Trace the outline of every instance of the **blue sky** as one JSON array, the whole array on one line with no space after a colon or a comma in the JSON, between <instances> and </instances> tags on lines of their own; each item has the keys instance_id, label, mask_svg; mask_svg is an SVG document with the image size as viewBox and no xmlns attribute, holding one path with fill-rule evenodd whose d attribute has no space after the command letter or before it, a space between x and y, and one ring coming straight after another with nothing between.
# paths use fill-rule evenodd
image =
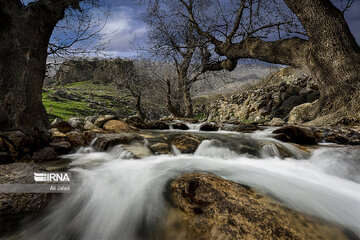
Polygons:
<instances>
[{"instance_id":1,"label":"blue sky","mask_svg":"<svg viewBox=\"0 0 360 240\"><path fill-rule=\"evenodd\" d=\"M143 47L146 42L147 31L146 26L142 19L142 15L145 10L145 7L137 4L138 0L103 0L109 7L111 14L102 32L104 34L102 39L109 43L107 53L115 57L136 57L137 54L131 43L136 43ZM360 45L360 0L356 0L350 10L346 12L345 16L350 28L358 42ZM332 0L340 9L341 7L341 0ZM21 0L26 4L36 0ZM343 0L345 3L347 0Z\"/></svg>"},{"instance_id":2,"label":"blue sky","mask_svg":"<svg viewBox=\"0 0 360 240\"><path fill-rule=\"evenodd\" d=\"M109 42L109 46L108 51L115 56L126 57L132 57L136 56L136 51L132 49L132 46L130 42L137 42L141 45L145 44L147 32L145 23L142 20L142 14L145 9L143 6L136 4L136 1L132 0L105 0L110 7L111 11L111 15L106 26L105 27L104 32L109 33L106 38ZM346 12L345 16L350 28L358 42L360 45L360 0L355 0L355 2L350 10ZM335 4L339 7L341 7L341 0L334 0Z\"/></svg>"}]
</instances>

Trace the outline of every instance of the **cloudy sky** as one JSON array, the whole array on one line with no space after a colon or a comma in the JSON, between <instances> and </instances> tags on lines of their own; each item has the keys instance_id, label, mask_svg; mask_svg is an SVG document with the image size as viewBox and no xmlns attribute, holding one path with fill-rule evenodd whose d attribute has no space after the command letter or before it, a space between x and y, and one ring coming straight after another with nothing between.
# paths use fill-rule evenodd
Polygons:
<instances>
[{"instance_id":1,"label":"cloudy sky","mask_svg":"<svg viewBox=\"0 0 360 240\"><path fill-rule=\"evenodd\" d=\"M147 32L145 23L142 20L142 14L145 9L143 6L136 4L136 1L132 0L106 0L111 10L111 14L105 27L103 32L107 33L105 37L109 42L108 52L114 56L127 57L136 57L136 51L132 49L132 45L131 42L136 42L141 45L145 44ZM358 42L360 45L360 0L355 0L353 7L345 15L350 27ZM341 0L335 0L336 5L341 6Z\"/></svg>"}]
</instances>

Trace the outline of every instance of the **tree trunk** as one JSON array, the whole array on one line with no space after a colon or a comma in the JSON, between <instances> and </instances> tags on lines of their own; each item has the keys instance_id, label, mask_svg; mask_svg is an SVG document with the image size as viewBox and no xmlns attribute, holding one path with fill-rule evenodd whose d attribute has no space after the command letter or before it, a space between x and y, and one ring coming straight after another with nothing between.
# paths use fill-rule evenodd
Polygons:
<instances>
[{"instance_id":1,"label":"tree trunk","mask_svg":"<svg viewBox=\"0 0 360 240\"><path fill-rule=\"evenodd\" d=\"M173 102L171 98L172 98L171 84L169 80L166 81L167 87L167 95L166 106L168 111L175 117L183 117L183 115L181 113L179 106L174 106Z\"/></svg>"},{"instance_id":2,"label":"tree trunk","mask_svg":"<svg viewBox=\"0 0 360 240\"><path fill-rule=\"evenodd\" d=\"M48 134L47 131L49 124L47 114L42 103L42 87L46 69L47 49L50 38L53 30L58 21L63 18L65 9L71 3L64 1L59 1L57 5L51 0L40 3L40 2L31 3L26 7L18 0L0 0L0 90L0 131L21 131L29 137L47 139ZM45 4L50 4L57 6L51 8Z\"/></svg>"},{"instance_id":3,"label":"tree trunk","mask_svg":"<svg viewBox=\"0 0 360 240\"><path fill-rule=\"evenodd\" d=\"M320 88L319 117L338 112L337 117L347 117L360 119L360 49L345 20L342 12L333 5L330 1L308 0L303 1L289 0L283 0L296 15L299 19L307 32L309 39L309 48L305 66L317 82Z\"/></svg>"},{"instance_id":4,"label":"tree trunk","mask_svg":"<svg viewBox=\"0 0 360 240\"><path fill-rule=\"evenodd\" d=\"M222 69L233 70L236 65L236 60L242 58L250 58L257 59L271 63L282 64L296 67L300 67L311 74L319 86L320 92L320 101L314 107L317 113L313 115L320 119L316 124L333 124L344 118L354 118L360 121L360 75L360 49L345 20L342 12L338 9L328 0L283 0L287 5L299 19L306 31L309 39L308 40L297 38L283 39L276 41L267 42L257 38L245 38L242 42L236 43L226 42L222 42L214 38L211 40L215 46L215 50L219 55L228 57L227 59L204 68L205 71Z\"/></svg>"},{"instance_id":5,"label":"tree trunk","mask_svg":"<svg viewBox=\"0 0 360 240\"><path fill-rule=\"evenodd\" d=\"M191 98L189 82L187 77L187 73L188 69L187 69L183 71L182 70L179 76L179 80L182 93L183 101L185 105L185 117L193 117L193 109L192 100Z\"/></svg>"},{"instance_id":6,"label":"tree trunk","mask_svg":"<svg viewBox=\"0 0 360 240\"><path fill-rule=\"evenodd\" d=\"M136 99L136 103L135 107L137 114L137 116L143 120L145 120L145 115L142 110L141 105L141 96L137 96L135 97Z\"/></svg>"}]
</instances>

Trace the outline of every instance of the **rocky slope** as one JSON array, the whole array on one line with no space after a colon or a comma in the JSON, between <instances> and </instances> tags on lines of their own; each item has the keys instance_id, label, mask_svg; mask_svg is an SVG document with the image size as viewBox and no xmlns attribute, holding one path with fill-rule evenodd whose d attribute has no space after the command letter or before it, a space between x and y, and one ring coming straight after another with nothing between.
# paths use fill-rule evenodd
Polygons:
<instances>
[{"instance_id":1,"label":"rocky slope","mask_svg":"<svg viewBox=\"0 0 360 240\"><path fill-rule=\"evenodd\" d=\"M285 68L273 75L267 80L254 85L251 89L242 91L229 97L221 97L216 99L213 103L199 107L206 113L210 121L229 122L240 122L238 121L261 122L270 121L276 117L279 125L289 121L296 122L302 121L291 112L294 108L300 105L316 101L319 97L319 90L313 79L306 74L302 74L299 70Z\"/></svg>"}]
</instances>

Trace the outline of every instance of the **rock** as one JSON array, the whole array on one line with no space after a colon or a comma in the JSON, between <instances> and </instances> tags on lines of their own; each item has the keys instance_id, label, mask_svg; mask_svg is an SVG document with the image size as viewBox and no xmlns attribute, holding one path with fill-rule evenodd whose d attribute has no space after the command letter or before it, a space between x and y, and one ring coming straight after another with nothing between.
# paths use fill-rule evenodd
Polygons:
<instances>
[{"instance_id":1,"label":"rock","mask_svg":"<svg viewBox=\"0 0 360 240\"><path fill-rule=\"evenodd\" d=\"M272 120L267 123L267 125L272 126L282 126L286 124L286 122L280 118L273 118Z\"/></svg>"},{"instance_id":2,"label":"rock","mask_svg":"<svg viewBox=\"0 0 360 240\"><path fill-rule=\"evenodd\" d=\"M300 91L301 89L300 87L293 84L290 84L287 89L286 92L291 96L297 95Z\"/></svg>"},{"instance_id":3,"label":"rock","mask_svg":"<svg viewBox=\"0 0 360 240\"><path fill-rule=\"evenodd\" d=\"M85 121L84 128L83 126L84 130L90 130L99 129L97 125L94 124L89 121Z\"/></svg>"},{"instance_id":4,"label":"rock","mask_svg":"<svg viewBox=\"0 0 360 240\"><path fill-rule=\"evenodd\" d=\"M126 122L131 125L138 128L142 128L141 127L144 123L143 118L142 120L139 116L135 115L133 116L131 116L125 119Z\"/></svg>"},{"instance_id":5,"label":"rock","mask_svg":"<svg viewBox=\"0 0 360 240\"><path fill-rule=\"evenodd\" d=\"M237 132L242 132L246 133L255 131L259 130L259 127L255 124L240 124L233 130Z\"/></svg>"},{"instance_id":6,"label":"rock","mask_svg":"<svg viewBox=\"0 0 360 240\"><path fill-rule=\"evenodd\" d=\"M164 142L160 142L149 146L152 151L156 154L170 154L171 152L171 150L169 144L168 144Z\"/></svg>"},{"instance_id":7,"label":"rock","mask_svg":"<svg viewBox=\"0 0 360 240\"><path fill-rule=\"evenodd\" d=\"M46 147L38 151L33 153L32 159L36 161L36 162L40 162L52 160L56 159L58 156L54 149L54 147Z\"/></svg>"},{"instance_id":8,"label":"rock","mask_svg":"<svg viewBox=\"0 0 360 240\"><path fill-rule=\"evenodd\" d=\"M285 113L289 113L295 106L302 104L307 101L302 97L298 96L292 96L290 97L284 101L281 107Z\"/></svg>"},{"instance_id":9,"label":"rock","mask_svg":"<svg viewBox=\"0 0 360 240\"><path fill-rule=\"evenodd\" d=\"M96 116L87 116L86 118L85 116L85 121L87 121L91 123L95 123L95 121L96 121L98 117Z\"/></svg>"},{"instance_id":10,"label":"rock","mask_svg":"<svg viewBox=\"0 0 360 240\"><path fill-rule=\"evenodd\" d=\"M314 92L314 90L310 88L304 87L306 88L301 89L299 93L299 96L301 96L305 97L310 94Z\"/></svg>"},{"instance_id":11,"label":"rock","mask_svg":"<svg viewBox=\"0 0 360 240\"><path fill-rule=\"evenodd\" d=\"M112 120L108 121L104 124L103 129L108 132L112 133L116 133L127 132L131 131L132 129L126 122L118 120Z\"/></svg>"},{"instance_id":12,"label":"rock","mask_svg":"<svg viewBox=\"0 0 360 240\"><path fill-rule=\"evenodd\" d=\"M47 206L51 199L50 194L30 193L0 193L0 215L18 214L22 214L38 212L43 209ZM34 179L34 172L45 172L39 165L32 163L10 163L12 164L0 165L0 184L35 184Z\"/></svg>"},{"instance_id":13,"label":"rock","mask_svg":"<svg viewBox=\"0 0 360 240\"><path fill-rule=\"evenodd\" d=\"M146 122L142 124L139 128L146 129L166 130L170 128L168 124L166 122L160 121L156 121L152 122Z\"/></svg>"},{"instance_id":14,"label":"rock","mask_svg":"<svg viewBox=\"0 0 360 240\"><path fill-rule=\"evenodd\" d=\"M246 119L248 118L249 114L249 110L248 106L244 105L240 107L234 114L234 116L235 116L239 119L241 120Z\"/></svg>"},{"instance_id":15,"label":"rock","mask_svg":"<svg viewBox=\"0 0 360 240\"><path fill-rule=\"evenodd\" d=\"M51 142L50 145L52 147L53 147L55 152L59 155L67 154L68 153L72 151L72 146L70 142L66 140L60 139L61 140Z\"/></svg>"},{"instance_id":16,"label":"rock","mask_svg":"<svg viewBox=\"0 0 360 240\"><path fill-rule=\"evenodd\" d=\"M0 152L0 165L5 164L7 164L12 162L12 158L10 154L7 152Z\"/></svg>"},{"instance_id":17,"label":"rock","mask_svg":"<svg viewBox=\"0 0 360 240\"><path fill-rule=\"evenodd\" d=\"M53 128L49 130L50 135L51 133L51 138L62 138L66 137L66 134L61 132L56 128Z\"/></svg>"},{"instance_id":18,"label":"rock","mask_svg":"<svg viewBox=\"0 0 360 240\"><path fill-rule=\"evenodd\" d=\"M327 240L330 239L334 240L347 239L342 230L335 226L324 222L304 214L288 209L274 200L266 196L260 195L248 187L221 178L213 175L202 173L191 173L182 175L171 182L168 188L168 198L173 207L168 216L164 232L165 236L160 239L196 239L200 240L215 239L291 239Z\"/></svg>"},{"instance_id":19,"label":"rock","mask_svg":"<svg viewBox=\"0 0 360 240\"><path fill-rule=\"evenodd\" d=\"M215 123L207 122L205 123L204 123L201 125L199 130L202 131L217 131L219 130L219 126Z\"/></svg>"},{"instance_id":20,"label":"rock","mask_svg":"<svg viewBox=\"0 0 360 240\"><path fill-rule=\"evenodd\" d=\"M198 137L193 134L187 133L185 134L179 134L174 136L169 139L170 144L174 145L175 147L181 151L181 153L194 153L199 145L200 145L201 141Z\"/></svg>"},{"instance_id":21,"label":"rock","mask_svg":"<svg viewBox=\"0 0 360 240\"><path fill-rule=\"evenodd\" d=\"M171 125L173 129L184 130L189 130L189 127L185 124L181 122L176 122L178 123L174 123Z\"/></svg>"},{"instance_id":22,"label":"rock","mask_svg":"<svg viewBox=\"0 0 360 240\"><path fill-rule=\"evenodd\" d=\"M360 133L355 131L351 129L326 129L324 135L324 140L327 142L335 143L339 144L352 145L360 145Z\"/></svg>"},{"instance_id":23,"label":"rock","mask_svg":"<svg viewBox=\"0 0 360 240\"><path fill-rule=\"evenodd\" d=\"M58 118L56 118L51 124L51 128L56 128L61 132L65 133L70 131L72 130L72 126L69 123Z\"/></svg>"},{"instance_id":24,"label":"rock","mask_svg":"<svg viewBox=\"0 0 360 240\"><path fill-rule=\"evenodd\" d=\"M321 136L317 131L313 129L308 127L290 126L286 126L273 131L273 134L275 134L274 138L275 138L281 141L307 145L316 144L321 140Z\"/></svg>"},{"instance_id":25,"label":"rock","mask_svg":"<svg viewBox=\"0 0 360 240\"><path fill-rule=\"evenodd\" d=\"M73 131L66 133L66 135L68 139L71 143L73 147L75 147L86 146L87 144L87 140L86 142L84 134L76 131Z\"/></svg>"},{"instance_id":26,"label":"rock","mask_svg":"<svg viewBox=\"0 0 360 240\"><path fill-rule=\"evenodd\" d=\"M103 116L99 116L94 123L97 126L101 128L102 128L104 124L108 121L115 119L115 116L113 115L105 115ZM88 128L87 130L89 130Z\"/></svg>"},{"instance_id":27,"label":"rock","mask_svg":"<svg viewBox=\"0 0 360 240\"><path fill-rule=\"evenodd\" d=\"M75 117L73 117L68 120L69 125L73 128L77 128L79 129L83 128L84 124L84 122L81 118Z\"/></svg>"},{"instance_id":28,"label":"rock","mask_svg":"<svg viewBox=\"0 0 360 240\"><path fill-rule=\"evenodd\" d=\"M112 147L117 145L124 144L124 145L132 143L136 141L142 141L145 139L141 136L136 134L128 133L121 133L119 134L99 134L94 143L94 148L99 151L105 151Z\"/></svg>"},{"instance_id":29,"label":"rock","mask_svg":"<svg viewBox=\"0 0 360 240\"><path fill-rule=\"evenodd\" d=\"M301 124L311 120L315 118L316 111L313 110L314 103L305 103L295 107L291 110L289 114L289 118L288 123L291 124Z\"/></svg>"}]
</instances>

